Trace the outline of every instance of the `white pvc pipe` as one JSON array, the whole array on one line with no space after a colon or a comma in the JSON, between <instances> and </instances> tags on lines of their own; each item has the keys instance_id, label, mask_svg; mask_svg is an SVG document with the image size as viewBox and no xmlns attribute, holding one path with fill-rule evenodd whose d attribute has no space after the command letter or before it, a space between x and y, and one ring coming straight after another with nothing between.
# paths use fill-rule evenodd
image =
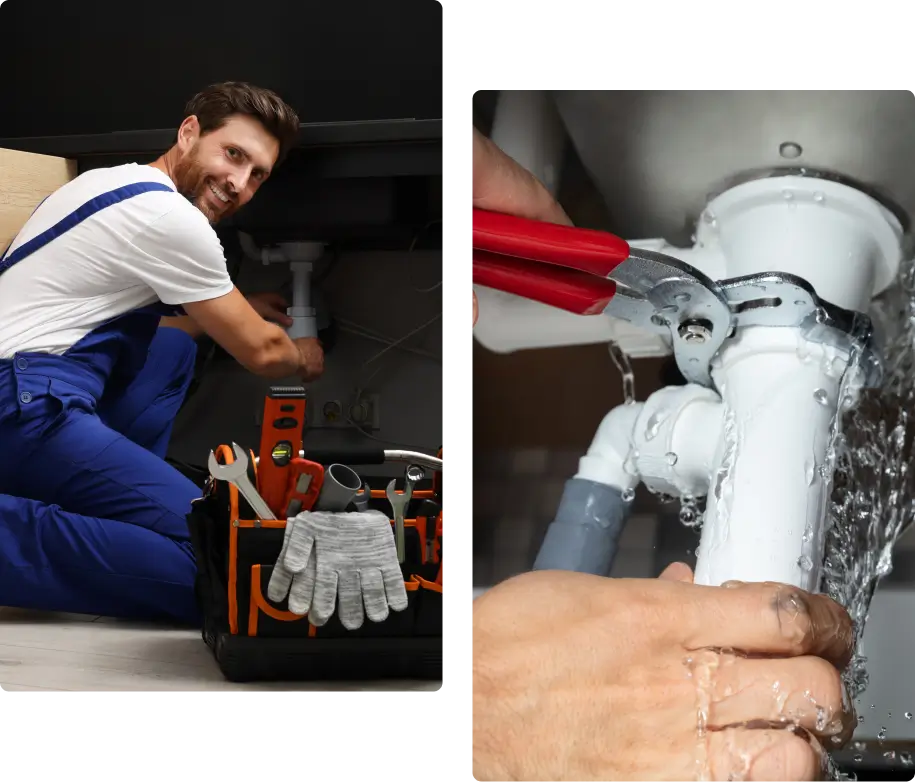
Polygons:
<instances>
[{"instance_id":1,"label":"white pvc pipe","mask_svg":"<svg viewBox=\"0 0 915 782\"><path fill-rule=\"evenodd\" d=\"M645 403L634 430L634 446L637 453L636 464L642 480L651 491L674 496L690 495L697 497L704 495L708 489L709 477L714 460L716 444L721 436L723 407L720 399L715 391L693 384L661 389L650 396Z\"/></svg>"},{"instance_id":2,"label":"white pvc pipe","mask_svg":"<svg viewBox=\"0 0 915 782\"><path fill-rule=\"evenodd\" d=\"M644 405L637 403L620 405L609 412L600 424L587 453L579 460L579 471L574 477L589 480L615 488L621 491L634 488L640 480L631 457L634 426Z\"/></svg>"},{"instance_id":3,"label":"white pvc pipe","mask_svg":"<svg viewBox=\"0 0 915 782\"><path fill-rule=\"evenodd\" d=\"M623 346L626 354L633 358L667 355L670 348L659 335L632 326L624 321L600 315L581 316L522 297L478 285L474 287L478 302L478 320L474 328L474 337L484 347L493 352L504 353L527 349L616 342Z\"/></svg>"},{"instance_id":4,"label":"white pvc pipe","mask_svg":"<svg viewBox=\"0 0 915 782\"><path fill-rule=\"evenodd\" d=\"M565 137L565 131L551 98L545 91L500 91L495 113L490 138L497 146L540 180L554 197L558 189Z\"/></svg>"},{"instance_id":5,"label":"white pvc pipe","mask_svg":"<svg viewBox=\"0 0 915 782\"><path fill-rule=\"evenodd\" d=\"M846 309L866 312L873 296L885 289L895 278L901 258L902 227L894 216L871 197L846 185L808 177L791 176L755 180L730 189L710 203L699 221L697 240L703 247L716 249L724 259L723 277L731 278L771 271L788 273L800 277L813 286L819 298Z\"/></svg>"},{"instance_id":6,"label":"white pvc pipe","mask_svg":"<svg viewBox=\"0 0 915 782\"><path fill-rule=\"evenodd\" d=\"M311 307L311 279L312 263L305 263L293 262L291 266L293 281L292 288L293 298L292 307Z\"/></svg>"},{"instance_id":7,"label":"white pvc pipe","mask_svg":"<svg viewBox=\"0 0 915 782\"><path fill-rule=\"evenodd\" d=\"M808 342L794 329L754 328L743 331L723 352L713 366L713 378L724 398L724 424L713 464L695 576L697 584L718 585L728 580L783 582L813 591L817 587L822 558L826 504L834 463L826 458L830 427L840 401L837 396L847 359L833 349Z\"/></svg>"}]
</instances>

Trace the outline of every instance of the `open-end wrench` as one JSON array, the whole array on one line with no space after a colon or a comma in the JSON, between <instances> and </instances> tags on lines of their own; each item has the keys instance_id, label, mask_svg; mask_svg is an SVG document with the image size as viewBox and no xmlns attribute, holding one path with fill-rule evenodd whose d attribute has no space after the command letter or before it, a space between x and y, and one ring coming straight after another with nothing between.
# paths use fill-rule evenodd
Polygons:
<instances>
[{"instance_id":1,"label":"open-end wrench","mask_svg":"<svg viewBox=\"0 0 915 782\"><path fill-rule=\"evenodd\" d=\"M392 480L387 486L386 495L393 508L395 527L395 541L398 559L401 564L405 561L405 511L412 497L413 486L425 476L422 468L411 464L407 469L404 482L404 489L402 493L396 492L396 480Z\"/></svg>"},{"instance_id":2,"label":"open-end wrench","mask_svg":"<svg viewBox=\"0 0 915 782\"><path fill-rule=\"evenodd\" d=\"M213 452L209 455L208 466L211 476L216 480L222 480L234 484L260 519L277 519L248 477L249 459L244 450L238 444L233 443L235 461L230 464L219 464Z\"/></svg>"}]
</instances>

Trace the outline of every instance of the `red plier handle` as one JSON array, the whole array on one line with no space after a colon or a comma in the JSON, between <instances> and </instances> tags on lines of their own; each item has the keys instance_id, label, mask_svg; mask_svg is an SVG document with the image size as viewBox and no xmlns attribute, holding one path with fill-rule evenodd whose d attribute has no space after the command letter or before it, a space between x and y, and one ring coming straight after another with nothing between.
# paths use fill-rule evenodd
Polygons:
<instances>
[{"instance_id":1,"label":"red plier handle","mask_svg":"<svg viewBox=\"0 0 915 782\"><path fill-rule=\"evenodd\" d=\"M609 233L542 222L474 208L473 223L473 245L474 283L534 300L580 315L600 314L604 310L616 291L615 283L607 277L618 266L630 256L629 244L622 239Z\"/></svg>"}]
</instances>

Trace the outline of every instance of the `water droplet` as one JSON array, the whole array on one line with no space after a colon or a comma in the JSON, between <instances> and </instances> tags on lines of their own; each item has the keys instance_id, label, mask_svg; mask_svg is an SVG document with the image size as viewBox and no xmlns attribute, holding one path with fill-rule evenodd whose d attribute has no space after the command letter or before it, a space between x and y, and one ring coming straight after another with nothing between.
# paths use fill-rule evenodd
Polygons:
<instances>
[{"instance_id":1,"label":"water droplet","mask_svg":"<svg viewBox=\"0 0 915 782\"><path fill-rule=\"evenodd\" d=\"M802 570L806 572L811 570L813 566L812 561L809 556L803 555L797 559L797 564Z\"/></svg>"},{"instance_id":2,"label":"water droplet","mask_svg":"<svg viewBox=\"0 0 915 782\"><path fill-rule=\"evenodd\" d=\"M913 717L913 716L912 712L908 712L908 710L904 715L907 720L911 720Z\"/></svg>"},{"instance_id":3,"label":"water droplet","mask_svg":"<svg viewBox=\"0 0 915 782\"><path fill-rule=\"evenodd\" d=\"M691 297L690 293L682 292L684 293L679 293L674 296L675 300L681 303L685 303L690 301Z\"/></svg>"},{"instance_id":4,"label":"water droplet","mask_svg":"<svg viewBox=\"0 0 915 782\"><path fill-rule=\"evenodd\" d=\"M877 738L881 741L885 740L887 731L886 727L881 727L877 734Z\"/></svg>"},{"instance_id":5,"label":"water droplet","mask_svg":"<svg viewBox=\"0 0 915 782\"><path fill-rule=\"evenodd\" d=\"M660 428L667 416L667 411L660 410L653 413L649 418L647 422L644 437L646 441L650 441L657 435Z\"/></svg>"},{"instance_id":6,"label":"water droplet","mask_svg":"<svg viewBox=\"0 0 915 782\"><path fill-rule=\"evenodd\" d=\"M861 724L864 722L864 717L860 715L857 718L858 723Z\"/></svg>"},{"instance_id":7,"label":"water droplet","mask_svg":"<svg viewBox=\"0 0 915 782\"><path fill-rule=\"evenodd\" d=\"M828 318L828 315L826 311L823 307L817 307L815 312L816 318L817 323L821 324L826 322Z\"/></svg>"},{"instance_id":8,"label":"water droplet","mask_svg":"<svg viewBox=\"0 0 915 782\"><path fill-rule=\"evenodd\" d=\"M889 760L894 760L896 756L896 754L894 750L890 750L883 753L884 758L891 759Z\"/></svg>"},{"instance_id":9,"label":"water droplet","mask_svg":"<svg viewBox=\"0 0 915 782\"><path fill-rule=\"evenodd\" d=\"M823 406L829 406L829 398L828 394L825 389L819 388L813 391L814 400L819 404Z\"/></svg>"},{"instance_id":10,"label":"water droplet","mask_svg":"<svg viewBox=\"0 0 915 782\"><path fill-rule=\"evenodd\" d=\"M699 359L695 357L691 357L689 360L689 363L694 364L699 363Z\"/></svg>"},{"instance_id":11,"label":"water droplet","mask_svg":"<svg viewBox=\"0 0 915 782\"><path fill-rule=\"evenodd\" d=\"M783 190L782 193L783 197L785 201L793 201L794 197L794 194L789 190Z\"/></svg>"},{"instance_id":12,"label":"water droplet","mask_svg":"<svg viewBox=\"0 0 915 782\"><path fill-rule=\"evenodd\" d=\"M852 744L852 749L859 751L863 751L867 748L865 742L861 741L854 741Z\"/></svg>"},{"instance_id":13,"label":"water droplet","mask_svg":"<svg viewBox=\"0 0 915 782\"><path fill-rule=\"evenodd\" d=\"M677 454L672 452L667 452L666 457L667 463L671 466L677 465L678 458Z\"/></svg>"},{"instance_id":14,"label":"water droplet","mask_svg":"<svg viewBox=\"0 0 915 782\"><path fill-rule=\"evenodd\" d=\"M913 765L913 761L911 753L907 752L901 752L899 756L900 760L903 765Z\"/></svg>"},{"instance_id":15,"label":"water droplet","mask_svg":"<svg viewBox=\"0 0 915 782\"><path fill-rule=\"evenodd\" d=\"M863 756L860 754L855 754L853 760L854 758L854 762L859 763L863 762Z\"/></svg>"},{"instance_id":16,"label":"water droplet","mask_svg":"<svg viewBox=\"0 0 915 782\"><path fill-rule=\"evenodd\" d=\"M871 708L872 710L876 708L875 705L876 704L871 704L870 706L870 710Z\"/></svg>"},{"instance_id":17,"label":"water droplet","mask_svg":"<svg viewBox=\"0 0 915 782\"><path fill-rule=\"evenodd\" d=\"M685 506L680 509L679 517L680 522L686 527L693 528L697 527L701 522L701 518L691 506Z\"/></svg>"},{"instance_id":18,"label":"water droplet","mask_svg":"<svg viewBox=\"0 0 915 782\"><path fill-rule=\"evenodd\" d=\"M797 300L793 303L797 306L803 306L808 303L807 302L803 300Z\"/></svg>"},{"instance_id":19,"label":"water droplet","mask_svg":"<svg viewBox=\"0 0 915 782\"><path fill-rule=\"evenodd\" d=\"M802 153L802 148L798 143L791 141L787 141L780 144L779 149L779 154L786 159L797 159Z\"/></svg>"},{"instance_id":20,"label":"water droplet","mask_svg":"<svg viewBox=\"0 0 915 782\"><path fill-rule=\"evenodd\" d=\"M818 191L814 193L813 197L813 201L821 205L825 203L825 196L822 192Z\"/></svg>"},{"instance_id":21,"label":"water droplet","mask_svg":"<svg viewBox=\"0 0 915 782\"><path fill-rule=\"evenodd\" d=\"M621 492L621 497L623 501L628 503L633 501L635 497L635 490L631 488L627 488Z\"/></svg>"},{"instance_id":22,"label":"water droplet","mask_svg":"<svg viewBox=\"0 0 915 782\"><path fill-rule=\"evenodd\" d=\"M666 305L660 308L660 312L664 313L673 314L677 313L679 309L676 305L670 304L671 305Z\"/></svg>"}]
</instances>

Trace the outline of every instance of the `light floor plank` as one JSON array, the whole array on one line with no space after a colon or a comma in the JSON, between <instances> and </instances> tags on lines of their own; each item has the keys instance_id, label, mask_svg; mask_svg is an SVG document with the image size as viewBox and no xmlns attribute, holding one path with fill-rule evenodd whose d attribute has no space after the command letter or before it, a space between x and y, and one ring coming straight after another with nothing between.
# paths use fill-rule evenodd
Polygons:
<instances>
[{"instance_id":1,"label":"light floor plank","mask_svg":"<svg viewBox=\"0 0 915 782\"><path fill-rule=\"evenodd\" d=\"M275 682L235 683L226 681L197 630L83 615L61 614L0 608L0 688L13 691L46 690L84 691L273 691L336 690L431 691L440 688L441 682L395 680L372 682Z\"/></svg>"}]
</instances>

